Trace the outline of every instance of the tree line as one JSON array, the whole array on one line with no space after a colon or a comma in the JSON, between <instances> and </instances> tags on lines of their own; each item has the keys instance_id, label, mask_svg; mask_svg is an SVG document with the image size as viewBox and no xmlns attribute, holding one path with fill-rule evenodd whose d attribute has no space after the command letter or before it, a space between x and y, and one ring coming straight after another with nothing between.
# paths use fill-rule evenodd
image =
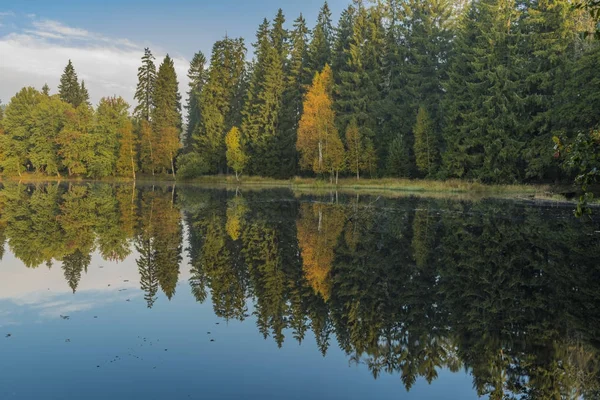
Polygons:
<instances>
[{"instance_id":1,"label":"tree line","mask_svg":"<svg viewBox=\"0 0 600 400\"><path fill-rule=\"evenodd\" d=\"M339 345L351 362L364 364L375 375L396 374L408 390L421 378L432 384L441 368L470 370L477 394L495 399L514 398L596 398L599 392L600 358L597 336L600 325L597 259L600 255L600 247L594 235L596 222L570 218L570 208L524 207L504 200L464 201L363 196L311 196L284 189L245 192L131 185L21 185L10 183L0 193L0 260L5 246L28 267L62 268L67 286L75 292L81 279L85 279L94 252L115 263L135 256L146 308L180 295L188 289L198 302L210 301L217 316L229 320L254 320L260 332L279 346L304 341L314 334L317 349L326 356L331 346ZM179 284L183 267L190 270L189 286ZM180 264L184 250L190 265Z\"/></svg>"},{"instance_id":2,"label":"tree line","mask_svg":"<svg viewBox=\"0 0 600 400\"><path fill-rule=\"evenodd\" d=\"M590 170L586 161L563 156L571 143L587 140L596 149L600 96L593 83L599 79L595 66L600 59L600 46L589 33L595 30L590 12L565 0L392 0L373 2L355 0L341 14L336 26L325 2L312 29L301 14L289 27L281 9L271 21L264 19L257 30L251 63L244 39L226 37L215 43L209 60L201 51L194 55L190 65L188 99L182 108L173 61L168 55L157 70L151 50L146 49L140 66L133 115L120 99L103 99L94 112L89 105L84 83L79 84L71 64L65 70L57 97L27 87L17 94L8 105L2 123L0 166L7 175L28 171L96 177L165 173L191 178L205 174L235 173L280 178L309 174L337 179L339 175L391 177L465 178L487 182L518 182L566 179Z\"/></svg>"}]
</instances>

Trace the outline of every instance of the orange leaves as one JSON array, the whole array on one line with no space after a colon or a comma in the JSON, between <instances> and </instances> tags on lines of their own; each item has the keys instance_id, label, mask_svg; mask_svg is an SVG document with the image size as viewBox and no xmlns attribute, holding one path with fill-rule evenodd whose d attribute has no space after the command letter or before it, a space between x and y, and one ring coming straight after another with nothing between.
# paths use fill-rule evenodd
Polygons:
<instances>
[{"instance_id":1,"label":"orange leaves","mask_svg":"<svg viewBox=\"0 0 600 400\"><path fill-rule=\"evenodd\" d=\"M311 170L318 174L341 169L343 165L343 147L335 125L335 116L331 94L333 83L332 69L327 64L322 72L315 74L312 85L306 95L304 102L304 111L299 124L297 142L296 146L300 154L300 165L303 170Z\"/></svg>"},{"instance_id":2,"label":"orange leaves","mask_svg":"<svg viewBox=\"0 0 600 400\"><path fill-rule=\"evenodd\" d=\"M298 241L303 262L303 270L307 280L315 292L321 295L326 302L329 298L331 293L331 283L330 274L334 259L334 250L344 225L345 220L343 211L335 206L328 206L320 204L301 204L301 215L297 223Z\"/></svg>"}]
</instances>

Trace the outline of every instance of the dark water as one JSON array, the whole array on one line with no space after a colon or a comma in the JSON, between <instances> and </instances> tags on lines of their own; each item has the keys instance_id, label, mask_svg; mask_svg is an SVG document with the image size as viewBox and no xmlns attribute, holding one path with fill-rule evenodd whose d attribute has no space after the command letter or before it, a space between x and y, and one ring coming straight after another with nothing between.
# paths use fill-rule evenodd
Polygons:
<instances>
[{"instance_id":1,"label":"dark water","mask_svg":"<svg viewBox=\"0 0 600 400\"><path fill-rule=\"evenodd\" d=\"M0 193L0 285L0 399L474 399L479 398L510 399L599 398L600 389L600 222L574 219L571 206L538 205L496 200L463 201L409 197L392 199L363 195L307 195L285 190L250 191L118 185L6 185Z\"/></svg>"}]
</instances>

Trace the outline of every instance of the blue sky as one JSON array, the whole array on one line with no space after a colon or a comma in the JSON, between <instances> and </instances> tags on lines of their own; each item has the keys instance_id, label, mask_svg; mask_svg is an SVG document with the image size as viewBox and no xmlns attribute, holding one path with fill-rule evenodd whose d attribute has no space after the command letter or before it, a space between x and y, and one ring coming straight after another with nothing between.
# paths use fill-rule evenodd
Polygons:
<instances>
[{"instance_id":1,"label":"blue sky","mask_svg":"<svg viewBox=\"0 0 600 400\"><path fill-rule=\"evenodd\" d=\"M175 58L181 88L185 91L187 64L197 50L202 50L209 58L212 44L227 34L236 37L244 37L250 52L256 29L264 17L272 18L279 8L283 8L289 27L299 14L303 13L311 28L314 24L323 0L267 0L259 1L225 0L210 1L204 0L115 0L93 1L69 0L5 0L0 3L0 99L5 103L23 86L41 87L46 81L54 90L61 72L69 58L73 59L77 72L85 79L94 103L104 96L121 95L131 102L135 86L137 65L144 47L150 47L158 59L168 53ZM335 22L350 0L329 0Z\"/></svg>"}]
</instances>

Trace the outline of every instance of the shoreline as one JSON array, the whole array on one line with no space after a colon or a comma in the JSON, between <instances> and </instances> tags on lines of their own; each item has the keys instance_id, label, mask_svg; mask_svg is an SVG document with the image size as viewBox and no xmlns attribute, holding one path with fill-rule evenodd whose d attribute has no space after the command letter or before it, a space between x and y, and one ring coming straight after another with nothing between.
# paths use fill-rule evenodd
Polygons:
<instances>
[{"instance_id":1,"label":"shoreline","mask_svg":"<svg viewBox=\"0 0 600 400\"><path fill-rule=\"evenodd\" d=\"M574 187L567 185L533 184L485 184L477 182L455 179L445 181L421 179L391 178L372 179L366 178L359 180L352 178L342 178L337 184L315 178L308 178L276 179L257 177L242 177L239 182L232 176L219 175L211 176L205 176L189 180L173 180L171 176L154 176L140 175L134 180L130 178L124 178L90 179L78 177L62 177L29 174L19 177L0 177L0 183L4 182L31 183L58 182L89 183L93 182L104 183L128 183L133 182L142 184L151 182L182 185L203 185L233 187L282 187L301 190L326 190L396 192L419 193L475 194L482 195L509 195L513 197L524 196L530 198L542 195L546 197L559 195L566 192L574 192Z\"/></svg>"}]
</instances>

